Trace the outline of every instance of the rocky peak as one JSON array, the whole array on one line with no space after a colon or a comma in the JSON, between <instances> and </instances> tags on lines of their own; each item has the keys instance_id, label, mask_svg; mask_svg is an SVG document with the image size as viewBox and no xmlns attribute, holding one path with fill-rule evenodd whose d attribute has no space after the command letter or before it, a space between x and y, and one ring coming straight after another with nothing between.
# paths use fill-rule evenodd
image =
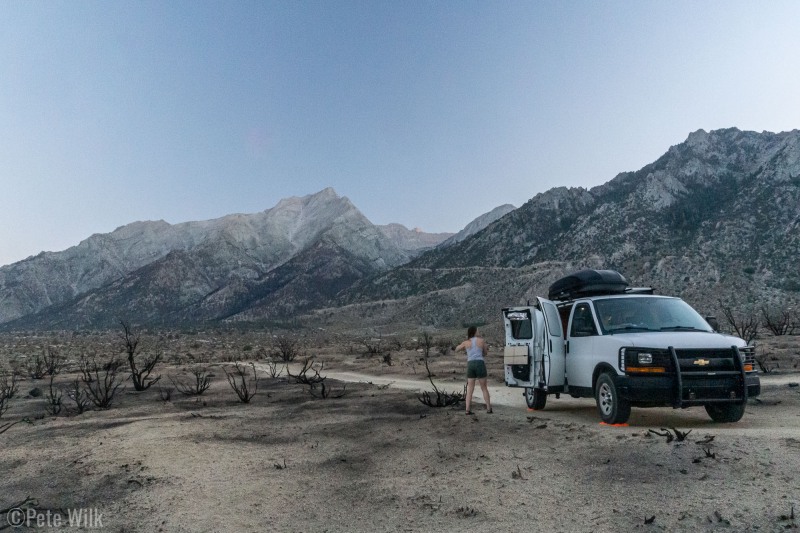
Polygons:
<instances>
[{"instance_id":1,"label":"rocky peak","mask_svg":"<svg viewBox=\"0 0 800 533\"><path fill-rule=\"evenodd\" d=\"M495 208L487 213L481 215L470 222L459 232L442 243L442 246L448 246L462 241L468 237L477 233L517 208L510 204L505 204Z\"/></svg>"}]
</instances>

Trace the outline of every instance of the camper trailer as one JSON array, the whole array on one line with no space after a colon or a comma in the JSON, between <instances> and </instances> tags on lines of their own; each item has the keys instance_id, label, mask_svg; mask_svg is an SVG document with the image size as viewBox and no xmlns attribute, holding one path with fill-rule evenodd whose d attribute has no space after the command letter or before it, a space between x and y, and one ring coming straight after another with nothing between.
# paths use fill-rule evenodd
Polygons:
<instances>
[{"instance_id":1,"label":"camper trailer","mask_svg":"<svg viewBox=\"0 0 800 533\"><path fill-rule=\"evenodd\" d=\"M608 270L582 270L551 284L547 300L540 297L529 305L502 309L505 333L504 376L506 386L523 388L527 406L537 410L544 409L549 396L569 395L576 398L594 398L602 422L620 425L628 420L632 407L672 406L676 409L702 405L715 422L736 422L742 418L748 398L760 395L760 382L754 367L754 349L742 339L716 332L706 319L680 298L655 294L650 288L632 288L619 272Z\"/></svg>"}]
</instances>

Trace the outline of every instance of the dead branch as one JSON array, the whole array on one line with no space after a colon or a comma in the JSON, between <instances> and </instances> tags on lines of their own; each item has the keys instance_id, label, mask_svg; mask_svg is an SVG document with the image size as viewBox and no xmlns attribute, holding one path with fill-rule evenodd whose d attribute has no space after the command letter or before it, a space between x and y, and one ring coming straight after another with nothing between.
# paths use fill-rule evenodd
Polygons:
<instances>
[{"instance_id":1,"label":"dead branch","mask_svg":"<svg viewBox=\"0 0 800 533\"><path fill-rule=\"evenodd\" d=\"M248 377L247 366L235 362L235 371L229 373L225 368L223 370L229 383L242 403L248 403L257 392L259 379L255 367L254 363L250 363L253 373L253 377L251 381Z\"/></svg>"},{"instance_id":2,"label":"dead branch","mask_svg":"<svg viewBox=\"0 0 800 533\"><path fill-rule=\"evenodd\" d=\"M283 366L279 368L277 362L271 361L267 361L267 365L269 370L269 374L272 379L276 378L280 376L284 370Z\"/></svg>"},{"instance_id":3,"label":"dead branch","mask_svg":"<svg viewBox=\"0 0 800 533\"><path fill-rule=\"evenodd\" d=\"M7 508L0 509L0 515L7 514L13 510L25 510L33 508L34 509L39 506L39 502L35 499L28 496L22 501L12 505Z\"/></svg>"},{"instance_id":4,"label":"dead branch","mask_svg":"<svg viewBox=\"0 0 800 533\"><path fill-rule=\"evenodd\" d=\"M198 365L190 369L190 374L194 377L194 381L184 382L173 377L171 380L176 389L183 394L189 396L197 396L201 395L210 387L211 377L208 367Z\"/></svg>"},{"instance_id":5,"label":"dead branch","mask_svg":"<svg viewBox=\"0 0 800 533\"><path fill-rule=\"evenodd\" d=\"M693 430L690 429L689 431L685 432L680 431L673 427L672 429L678 442L683 442L691 431Z\"/></svg>"},{"instance_id":6,"label":"dead branch","mask_svg":"<svg viewBox=\"0 0 800 533\"><path fill-rule=\"evenodd\" d=\"M314 397L320 399L328 399L329 397L335 399L341 398L345 395L346 391L346 384L344 384L340 390L336 390L331 386L324 382L320 382L320 390L318 393L315 389L315 387L309 387L309 393Z\"/></svg>"},{"instance_id":7,"label":"dead branch","mask_svg":"<svg viewBox=\"0 0 800 533\"><path fill-rule=\"evenodd\" d=\"M31 379L36 380L42 379L46 375L47 371L43 357L38 353L34 355L33 359L28 359L26 362L26 369Z\"/></svg>"},{"instance_id":8,"label":"dead branch","mask_svg":"<svg viewBox=\"0 0 800 533\"><path fill-rule=\"evenodd\" d=\"M299 354L299 350L298 346L299 342L295 337L281 335L275 339L273 345L273 350L274 354L280 357L283 362L287 363L293 361Z\"/></svg>"},{"instance_id":9,"label":"dead branch","mask_svg":"<svg viewBox=\"0 0 800 533\"><path fill-rule=\"evenodd\" d=\"M297 374L292 374L288 367L286 369L287 375L295 380L295 382L299 384L308 385L313 388L318 384L323 382L327 376L323 376L319 373L324 369L324 363L321 362L317 368L316 363L313 359L306 359L304 362L302 367ZM314 375L309 375L310 370L314 372Z\"/></svg>"},{"instance_id":10,"label":"dead branch","mask_svg":"<svg viewBox=\"0 0 800 533\"><path fill-rule=\"evenodd\" d=\"M97 407L103 409L110 407L116 393L124 380L118 374L121 363L113 356L104 364L98 364L96 358L92 356L91 360L84 356L82 356L80 363L82 378L86 387L85 390L93 404Z\"/></svg>"},{"instance_id":11,"label":"dead branch","mask_svg":"<svg viewBox=\"0 0 800 533\"><path fill-rule=\"evenodd\" d=\"M666 443L670 443L674 440L674 436L673 435L669 430L665 428L660 428L662 429L663 433L649 428L649 432L659 436L666 437Z\"/></svg>"},{"instance_id":12,"label":"dead branch","mask_svg":"<svg viewBox=\"0 0 800 533\"><path fill-rule=\"evenodd\" d=\"M61 411L63 406L62 403L62 393L60 389L54 386L54 375L50 374L49 390L45 397L47 401L45 408L47 412L53 416L57 416Z\"/></svg>"},{"instance_id":13,"label":"dead branch","mask_svg":"<svg viewBox=\"0 0 800 533\"><path fill-rule=\"evenodd\" d=\"M760 309L761 310L763 326L767 328L774 336L790 335L793 334L795 329L794 318L791 311L782 305L777 312L770 312L763 305Z\"/></svg>"},{"instance_id":14,"label":"dead branch","mask_svg":"<svg viewBox=\"0 0 800 533\"><path fill-rule=\"evenodd\" d=\"M167 402L171 402L172 393L174 389L172 388L167 388L165 389L159 386L159 396L162 402L166 403Z\"/></svg>"},{"instance_id":15,"label":"dead branch","mask_svg":"<svg viewBox=\"0 0 800 533\"><path fill-rule=\"evenodd\" d=\"M11 422L0 424L0 434L4 433L12 427L22 422L26 422L27 423L32 424L31 420L27 418L22 419Z\"/></svg>"},{"instance_id":16,"label":"dead branch","mask_svg":"<svg viewBox=\"0 0 800 533\"><path fill-rule=\"evenodd\" d=\"M56 348L49 345L45 351L44 351L42 360L46 373L51 376L57 375L63 367L64 362L64 358Z\"/></svg>"},{"instance_id":17,"label":"dead branch","mask_svg":"<svg viewBox=\"0 0 800 533\"><path fill-rule=\"evenodd\" d=\"M757 314L751 311L738 314L734 312L731 306L724 304L720 299L719 305L728 324L739 337L743 339L749 344L757 337L760 325Z\"/></svg>"},{"instance_id":18,"label":"dead branch","mask_svg":"<svg viewBox=\"0 0 800 533\"><path fill-rule=\"evenodd\" d=\"M83 413L89 405L91 401L87 392L81 387L78 379L75 379L72 383L67 391L68 396L75 404L79 414Z\"/></svg>"},{"instance_id":19,"label":"dead branch","mask_svg":"<svg viewBox=\"0 0 800 533\"><path fill-rule=\"evenodd\" d=\"M446 392L439 389L433 381L431 372L428 363L428 357L423 357L424 363L427 372L428 378L433 388L433 393L435 397L431 395L431 392L425 391L418 396L420 402L430 407L439 407L456 406L466 398L466 384L462 392Z\"/></svg>"},{"instance_id":20,"label":"dead branch","mask_svg":"<svg viewBox=\"0 0 800 533\"><path fill-rule=\"evenodd\" d=\"M122 320L120 321L123 331L120 335L123 342L130 370L131 380L136 391L144 391L161 379L161 374L151 379L150 374L161 359L162 355L162 351L158 348L155 353L145 357L141 362L141 369L137 363L137 358L140 340L139 333L134 333L129 324Z\"/></svg>"}]
</instances>

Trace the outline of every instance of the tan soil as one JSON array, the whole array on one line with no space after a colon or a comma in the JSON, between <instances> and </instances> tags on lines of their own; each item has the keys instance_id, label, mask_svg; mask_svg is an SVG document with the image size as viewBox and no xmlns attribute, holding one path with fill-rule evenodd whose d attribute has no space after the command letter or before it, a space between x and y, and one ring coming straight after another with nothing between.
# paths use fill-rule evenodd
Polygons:
<instances>
[{"instance_id":1,"label":"tan soil","mask_svg":"<svg viewBox=\"0 0 800 533\"><path fill-rule=\"evenodd\" d=\"M502 387L498 363L491 365L494 414L483 412L476 392L476 416L464 416L463 407L432 409L420 403L412 389L431 390L414 351L398 356L391 367L371 359L330 355L329 381L336 377L352 381L341 399L313 399L302 385L263 376L258 393L249 405L238 404L219 367L211 388L197 399L173 393L172 402L161 402L158 389L121 393L110 409L56 417L44 416L44 399L24 397L34 385L46 390L46 381L21 383L21 394L0 422L38 416L31 424L18 424L0 436L0 509L29 497L37 499L39 512L62 512L75 507L99 508L106 531L452 531L468 529L478 531L782 531L800 524L788 516L800 513L800 390L788 384L800 378L763 376L764 394L748 406L744 419L736 424L713 424L703 409L634 409L628 427L600 426L592 400L549 399L545 411L528 412L519 390ZM433 366L439 384L451 391L462 388L462 358L437 357ZM691 431L685 441L668 443L648 430L663 428ZM164 367L164 374L178 373L185 367ZM59 384L74 377L59 376ZM696 444L714 435L709 444Z\"/></svg>"}]
</instances>

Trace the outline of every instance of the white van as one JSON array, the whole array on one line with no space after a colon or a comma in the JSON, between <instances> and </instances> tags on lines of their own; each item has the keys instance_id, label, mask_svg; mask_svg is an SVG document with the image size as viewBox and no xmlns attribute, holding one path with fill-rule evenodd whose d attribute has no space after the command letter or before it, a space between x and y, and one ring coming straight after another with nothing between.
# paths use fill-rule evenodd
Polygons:
<instances>
[{"instance_id":1,"label":"white van","mask_svg":"<svg viewBox=\"0 0 800 533\"><path fill-rule=\"evenodd\" d=\"M549 288L549 299L540 298L532 305L502 309L505 330L504 375L506 386L523 388L528 407L543 410L549 395L569 394L574 397L595 397L601 420L612 425L627 422L632 407L670 406L677 408L704 406L710 417L716 422L736 422L743 416L747 398L760 395L760 381L755 371L753 348L740 338L717 333L702 316L680 298L655 295L651 289L631 289L622 274L608 270L584 270L558 280Z\"/></svg>"}]
</instances>

